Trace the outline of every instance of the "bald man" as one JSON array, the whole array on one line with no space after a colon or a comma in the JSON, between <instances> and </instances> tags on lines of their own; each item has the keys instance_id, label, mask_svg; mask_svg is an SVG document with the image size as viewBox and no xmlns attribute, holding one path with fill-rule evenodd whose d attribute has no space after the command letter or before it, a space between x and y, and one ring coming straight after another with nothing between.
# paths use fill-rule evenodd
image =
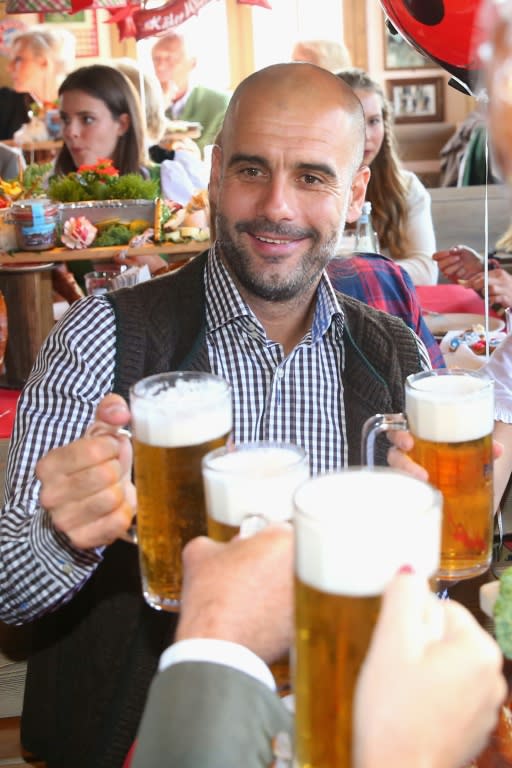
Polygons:
<instances>
[{"instance_id":1,"label":"bald man","mask_svg":"<svg viewBox=\"0 0 512 768\"><path fill-rule=\"evenodd\" d=\"M376 413L402 411L405 376L431 365L423 344L402 321L334 291L325 271L346 220L355 222L361 211L370 170L363 165L364 118L360 102L341 79L311 64L279 64L253 74L238 87L228 107L219 144L213 154L210 192L217 239L210 249L177 272L115 293L76 302L45 344L20 399L10 452L5 506L0 521L0 620L21 623L43 617L43 648L29 663L23 718L23 744L49 763L66 738L77 768L121 765L137 726L159 654L173 637L174 616L153 611L142 602L136 550L120 539L132 522L135 494L131 479L131 446L125 438L83 436L94 419L116 428L131 420L126 400L131 383L162 370L208 370L229 380L233 393L233 438L236 443L262 439L295 442L306 449L313 474L360 463L360 433L365 420ZM377 461L387 460L383 449Z\"/></svg>"},{"instance_id":2,"label":"bald man","mask_svg":"<svg viewBox=\"0 0 512 768\"><path fill-rule=\"evenodd\" d=\"M157 40L152 49L152 58L154 69L166 99L166 114L168 118L200 123L202 127L201 136L196 141L202 151L206 145L213 144L220 129L229 100L228 94L192 82L193 72L196 66L196 57L192 54L189 43L183 34L176 30L172 31Z\"/></svg>"}]
</instances>

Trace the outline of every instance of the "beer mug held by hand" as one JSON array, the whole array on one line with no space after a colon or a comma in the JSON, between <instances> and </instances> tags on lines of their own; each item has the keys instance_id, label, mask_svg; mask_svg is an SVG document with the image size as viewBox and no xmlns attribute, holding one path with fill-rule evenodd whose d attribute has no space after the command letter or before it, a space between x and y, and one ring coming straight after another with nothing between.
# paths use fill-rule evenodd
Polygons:
<instances>
[{"instance_id":1,"label":"beer mug held by hand","mask_svg":"<svg viewBox=\"0 0 512 768\"><path fill-rule=\"evenodd\" d=\"M439 563L441 512L441 494L427 483L390 468L353 468L315 477L302 484L295 494L295 659L296 765L300 768L352 768L352 703L358 673L367 651L380 606L381 595L398 570L405 565L411 566L418 575L428 579L436 573Z\"/></svg>"},{"instance_id":2,"label":"beer mug held by hand","mask_svg":"<svg viewBox=\"0 0 512 768\"><path fill-rule=\"evenodd\" d=\"M439 369L411 375L407 378L405 388L405 414L380 414L368 420L363 429L362 458L369 466L373 466L376 436L380 433L398 429L409 429L414 438L414 447L409 455L418 464L427 470L430 482L443 493L443 513L441 563L438 577L447 580L473 577L487 570L491 561L493 520L493 474L492 435L494 424L494 397L493 382L474 372L454 369Z\"/></svg>"},{"instance_id":3,"label":"beer mug held by hand","mask_svg":"<svg viewBox=\"0 0 512 768\"><path fill-rule=\"evenodd\" d=\"M179 610L182 576L181 553L186 543L196 536L206 534L206 518L201 470L201 461L206 452L224 445L232 429L232 411L231 388L222 378L203 372L177 372L153 375L138 382L130 389L130 405L132 416L135 485L137 492L137 538L143 591L146 601L154 608L173 611Z\"/></svg>"}]
</instances>

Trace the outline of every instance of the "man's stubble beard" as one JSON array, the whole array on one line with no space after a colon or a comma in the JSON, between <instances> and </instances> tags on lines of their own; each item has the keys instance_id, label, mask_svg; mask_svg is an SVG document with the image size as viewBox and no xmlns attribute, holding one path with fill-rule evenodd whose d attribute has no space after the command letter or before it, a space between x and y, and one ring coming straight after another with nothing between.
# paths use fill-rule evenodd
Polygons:
<instances>
[{"instance_id":1,"label":"man's stubble beard","mask_svg":"<svg viewBox=\"0 0 512 768\"><path fill-rule=\"evenodd\" d=\"M333 232L327 241L319 244L320 236L317 230L310 229L306 231L284 225L271 224L267 222L238 222L233 229L238 232L250 231L253 235L259 230L269 236L273 235L277 238L284 235L308 236L313 239L313 246L303 254L300 264L294 267L293 273L284 278L278 274L262 277L251 264L251 257L249 252L232 238L225 217L217 213L216 220L216 242L221 256L226 266L245 291L254 296L269 302L285 302L299 297L308 292L312 285L316 285L325 266L335 255L340 236L339 229Z\"/></svg>"}]
</instances>

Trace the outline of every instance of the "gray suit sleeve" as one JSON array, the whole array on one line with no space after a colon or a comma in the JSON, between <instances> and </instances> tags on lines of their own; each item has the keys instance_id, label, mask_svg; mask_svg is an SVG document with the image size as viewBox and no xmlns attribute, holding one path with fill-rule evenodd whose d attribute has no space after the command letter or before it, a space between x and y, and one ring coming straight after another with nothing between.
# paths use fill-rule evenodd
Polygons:
<instances>
[{"instance_id":1,"label":"gray suit sleeve","mask_svg":"<svg viewBox=\"0 0 512 768\"><path fill-rule=\"evenodd\" d=\"M242 672L219 664L204 662L184 662L173 665L157 675L152 684L139 730L132 768L163 768L169 766L184 768L241 768L267 768L273 761L271 742L278 732L292 733L292 717L276 694L262 683Z\"/></svg>"}]
</instances>

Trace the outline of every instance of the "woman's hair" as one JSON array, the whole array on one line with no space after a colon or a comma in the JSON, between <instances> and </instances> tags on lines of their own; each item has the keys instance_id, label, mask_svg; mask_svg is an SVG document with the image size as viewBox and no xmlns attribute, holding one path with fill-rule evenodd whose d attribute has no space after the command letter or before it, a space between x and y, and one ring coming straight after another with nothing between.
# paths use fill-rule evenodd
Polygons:
<instances>
[{"instance_id":1,"label":"woman's hair","mask_svg":"<svg viewBox=\"0 0 512 768\"><path fill-rule=\"evenodd\" d=\"M140 68L138 64L135 60L126 57L117 59L115 65L117 70L130 80L140 98L140 103L145 105L146 127L147 136L152 143L158 143L165 131L166 123L163 94L161 86L156 76L146 71L143 72L144 101L141 93Z\"/></svg>"},{"instance_id":2,"label":"woman's hair","mask_svg":"<svg viewBox=\"0 0 512 768\"><path fill-rule=\"evenodd\" d=\"M352 62L350 54L344 43L328 40L300 40L295 43L291 58L295 61L305 61L317 65L334 73L341 69L350 67Z\"/></svg>"},{"instance_id":3,"label":"woman's hair","mask_svg":"<svg viewBox=\"0 0 512 768\"><path fill-rule=\"evenodd\" d=\"M20 44L29 48L35 56L43 56L52 61L58 83L74 66L76 51L76 38L70 31L63 28L53 28L37 25L30 29L18 33L11 39L11 45Z\"/></svg>"},{"instance_id":4,"label":"woman's hair","mask_svg":"<svg viewBox=\"0 0 512 768\"><path fill-rule=\"evenodd\" d=\"M402 174L393 129L392 108L385 96L381 86L362 70L357 68L341 70L336 74L354 90L362 90L377 94L381 100L384 131L382 147L371 164L371 177L368 185L366 197L372 203L372 221L382 248L387 248L394 259L406 258L407 254L403 250L403 246L408 215L407 190Z\"/></svg>"},{"instance_id":5,"label":"woman's hair","mask_svg":"<svg viewBox=\"0 0 512 768\"><path fill-rule=\"evenodd\" d=\"M145 159L144 125L137 93L126 77L109 66L97 64L78 68L67 76L59 88L59 96L69 91L81 91L105 104L114 119L119 119L122 114L127 114L129 118L129 125L125 133L119 137L112 158L113 164L121 174L139 172ZM56 159L55 171L64 174L77 170L70 153L65 143Z\"/></svg>"}]
</instances>

